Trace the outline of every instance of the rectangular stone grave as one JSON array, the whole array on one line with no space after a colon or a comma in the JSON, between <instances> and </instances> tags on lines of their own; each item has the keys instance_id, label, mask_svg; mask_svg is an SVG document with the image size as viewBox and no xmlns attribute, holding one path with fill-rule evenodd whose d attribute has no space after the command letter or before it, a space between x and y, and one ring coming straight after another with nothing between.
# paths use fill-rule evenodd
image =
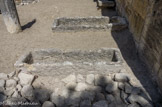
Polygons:
<instances>
[{"instance_id":1,"label":"rectangular stone grave","mask_svg":"<svg viewBox=\"0 0 162 107\"><path fill-rule=\"evenodd\" d=\"M49 76L58 75L67 75L71 73L79 73L83 74L92 73L110 73L111 71L111 69L116 70L120 68L121 68L123 62L122 59L120 51L118 49L110 48L103 48L105 49L91 50L87 51L75 50L70 50L64 51L53 49L45 49L32 51L28 53L27 53L21 57L19 59L15 64L15 67L19 69L25 69L30 72L35 73L39 75L45 75Z\"/></svg>"},{"instance_id":2,"label":"rectangular stone grave","mask_svg":"<svg viewBox=\"0 0 162 107\"><path fill-rule=\"evenodd\" d=\"M53 32L57 32L61 31L59 32L68 31L78 31L93 30L103 30L111 28L109 26L109 17L104 17L100 16L102 17L80 17L68 18L62 17L64 18L58 18L54 20L54 23L52 27Z\"/></svg>"},{"instance_id":3,"label":"rectangular stone grave","mask_svg":"<svg viewBox=\"0 0 162 107\"><path fill-rule=\"evenodd\" d=\"M113 0L97 0L99 8L100 7L114 7L115 5L115 1Z\"/></svg>"}]
</instances>

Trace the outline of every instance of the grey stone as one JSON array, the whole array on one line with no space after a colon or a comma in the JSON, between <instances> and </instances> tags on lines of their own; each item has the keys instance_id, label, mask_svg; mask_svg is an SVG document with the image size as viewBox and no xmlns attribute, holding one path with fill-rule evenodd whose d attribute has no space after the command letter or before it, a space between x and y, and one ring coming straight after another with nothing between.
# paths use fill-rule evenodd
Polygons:
<instances>
[{"instance_id":1,"label":"grey stone","mask_svg":"<svg viewBox=\"0 0 162 107\"><path fill-rule=\"evenodd\" d=\"M34 91L35 99L36 99L42 103L46 101L50 98L50 95L48 91L43 89L35 89Z\"/></svg>"},{"instance_id":2,"label":"grey stone","mask_svg":"<svg viewBox=\"0 0 162 107\"><path fill-rule=\"evenodd\" d=\"M131 93L133 88L130 84L126 83L125 84L125 92L130 94Z\"/></svg>"},{"instance_id":3,"label":"grey stone","mask_svg":"<svg viewBox=\"0 0 162 107\"><path fill-rule=\"evenodd\" d=\"M21 95L26 98L30 100L33 100L34 98L34 91L32 86L30 85L27 85L23 86L23 87L21 91Z\"/></svg>"},{"instance_id":4,"label":"grey stone","mask_svg":"<svg viewBox=\"0 0 162 107\"><path fill-rule=\"evenodd\" d=\"M125 86L126 85L122 82L118 82L118 88L122 90L124 90Z\"/></svg>"},{"instance_id":5,"label":"grey stone","mask_svg":"<svg viewBox=\"0 0 162 107\"><path fill-rule=\"evenodd\" d=\"M133 87L132 90L131 94L140 94L141 93L141 89L138 87Z\"/></svg>"},{"instance_id":6,"label":"grey stone","mask_svg":"<svg viewBox=\"0 0 162 107\"><path fill-rule=\"evenodd\" d=\"M91 101L89 100L84 100L80 103L80 107L91 107Z\"/></svg>"},{"instance_id":7,"label":"grey stone","mask_svg":"<svg viewBox=\"0 0 162 107\"><path fill-rule=\"evenodd\" d=\"M112 80L110 76L103 76L98 74L96 75L95 76L95 85L102 86L106 86L107 84L112 82Z\"/></svg>"},{"instance_id":8,"label":"grey stone","mask_svg":"<svg viewBox=\"0 0 162 107\"><path fill-rule=\"evenodd\" d=\"M22 87L19 83L16 87L17 92L18 91L21 91Z\"/></svg>"},{"instance_id":9,"label":"grey stone","mask_svg":"<svg viewBox=\"0 0 162 107\"><path fill-rule=\"evenodd\" d=\"M78 83L75 89L77 91L85 91L88 87L86 83Z\"/></svg>"},{"instance_id":10,"label":"grey stone","mask_svg":"<svg viewBox=\"0 0 162 107\"><path fill-rule=\"evenodd\" d=\"M73 92L69 97L65 99L66 104L69 106L73 106L78 107L81 99L80 95L81 97L81 92Z\"/></svg>"},{"instance_id":11,"label":"grey stone","mask_svg":"<svg viewBox=\"0 0 162 107\"><path fill-rule=\"evenodd\" d=\"M133 104L129 104L128 107L141 107L137 104L135 103Z\"/></svg>"},{"instance_id":12,"label":"grey stone","mask_svg":"<svg viewBox=\"0 0 162 107\"><path fill-rule=\"evenodd\" d=\"M115 77L115 81L122 82L126 82L130 80L129 77L129 75L125 73L119 73L115 74L115 75L114 79Z\"/></svg>"},{"instance_id":13,"label":"grey stone","mask_svg":"<svg viewBox=\"0 0 162 107\"><path fill-rule=\"evenodd\" d=\"M6 81L6 87L16 87L17 83L14 79L10 79Z\"/></svg>"},{"instance_id":14,"label":"grey stone","mask_svg":"<svg viewBox=\"0 0 162 107\"><path fill-rule=\"evenodd\" d=\"M106 95L106 101L107 99L108 103L113 103L111 102L115 101L115 99L113 95L109 94Z\"/></svg>"},{"instance_id":15,"label":"grey stone","mask_svg":"<svg viewBox=\"0 0 162 107\"><path fill-rule=\"evenodd\" d=\"M18 77L14 77L12 78L18 82L19 80L19 78Z\"/></svg>"},{"instance_id":16,"label":"grey stone","mask_svg":"<svg viewBox=\"0 0 162 107\"><path fill-rule=\"evenodd\" d=\"M65 98L61 96L57 95L59 94L53 93L52 93L50 97L50 100L55 104L57 105L55 106L63 106L65 103Z\"/></svg>"},{"instance_id":17,"label":"grey stone","mask_svg":"<svg viewBox=\"0 0 162 107\"><path fill-rule=\"evenodd\" d=\"M43 107L55 107L55 106L52 102L48 101L45 101L42 106Z\"/></svg>"},{"instance_id":18,"label":"grey stone","mask_svg":"<svg viewBox=\"0 0 162 107\"><path fill-rule=\"evenodd\" d=\"M103 7L114 7L115 6L115 2L111 0L97 0L98 4L98 6Z\"/></svg>"},{"instance_id":19,"label":"grey stone","mask_svg":"<svg viewBox=\"0 0 162 107\"><path fill-rule=\"evenodd\" d=\"M0 87L3 88L4 88L5 84L5 80L0 80Z\"/></svg>"},{"instance_id":20,"label":"grey stone","mask_svg":"<svg viewBox=\"0 0 162 107\"><path fill-rule=\"evenodd\" d=\"M95 78L94 74L90 74L86 76L86 82L89 84L94 85Z\"/></svg>"},{"instance_id":21,"label":"grey stone","mask_svg":"<svg viewBox=\"0 0 162 107\"><path fill-rule=\"evenodd\" d=\"M79 74L77 76L77 80L78 84L80 82L85 82L85 77L84 79L83 75Z\"/></svg>"},{"instance_id":22,"label":"grey stone","mask_svg":"<svg viewBox=\"0 0 162 107\"><path fill-rule=\"evenodd\" d=\"M147 100L141 96L139 95L131 94L128 98L129 102L132 103L132 104L137 102L138 103L143 107L146 107L144 106L148 107L152 107L151 103Z\"/></svg>"},{"instance_id":23,"label":"grey stone","mask_svg":"<svg viewBox=\"0 0 162 107\"><path fill-rule=\"evenodd\" d=\"M76 76L73 74L72 74L67 77L61 80L63 81L63 82L67 84L68 83L72 82L76 82Z\"/></svg>"},{"instance_id":24,"label":"grey stone","mask_svg":"<svg viewBox=\"0 0 162 107\"><path fill-rule=\"evenodd\" d=\"M10 78L11 78L17 73L14 71L8 74L9 79Z\"/></svg>"},{"instance_id":25,"label":"grey stone","mask_svg":"<svg viewBox=\"0 0 162 107\"><path fill-rule=\"evenodd\" d=\"M3 94L0 93L0 103L6 100L7 97Z\"/></svg>"},{"instance_id":26,"label":"grey stone","mask_svg":"<svg viewBox=\"0 0 162 107\"><path fill-rule=\"evenodd\" d=\"M96 99L96 101L105 100L105 97L103 93L96 93L95 101Z\"/></svg>"},{"instance_id":27,"label":"grey stone","mask_svg":"<svg viewBox=\"0 0 162 107\"><path fill-rule=\"evenodd\" d=\"M84 100L88 100L93 101L95 97L95 93L90 91L85 91L81 93L81 99Z\"/></svg>"},{"instance_id":28,"label":"grey stone","mask_svg":"<svg viewBox=\"0 0 162 107\"><path fill-rule=\"evenodd\" d=\"M85 90L90 91L92 91L98 93L102 91L102 88L99 86L88 85L87 89Z\"/></svg>"},{"instance_id":29,"label":"grey stone","mask_svg":"<svg viewBox=\"0 0 162 107\"><path fill-rule=\"evenodd\" d=\"M8 95L6 96L11 97L14 92L16 89L12 87L10 88L6 88L6 90L4 90L5 95Z\"/></svg>"},{"instance_id":30,"label":"grey stone","mask_svg":"<svg viewBox=\"0 0 162 107\"><path fill-rule=\"evenodd\" d=\"M12 97L19 98L21 97L18 91L14 91L13 95L12 96Z\"/></svg>"},{"instance_id":31,"label":"grey stone","mask_svg":"<svg viewBox=\"0 0 162 107\"><path fill-rule=\"evenodd\" d=\"M0 79L4 79L4 80L8 79L8 78L7 74L3 73L0 73Z\"/></svg>"},{"instance_id":32,"label":"grey stone","mask_svg":"<svg viewBox=\"0 0 162 107\"><path fill-rule=\"evenodd\" d=\"M118 91L118 83L117 82L113 82L111 83L110 83L107 85L105 90L110 93L112 93Z\"/></svg>"},{"instance_id":33,"label":"grey stone","mask_svg":"<svg viewBox=\"0 0 162 107\"><path fill-rule=\"evenodd\" d=\"M108 107L108 105L107 101L103 100L100 101L96 102L95 102L92 107Z\"/></svg>"},{"instance_id":34,"label":"grey stone","mask_svg":"<svg viewBox=\"0 0 162 107\"><path fill-rule=\"evenodd\" d=\"M20 80L20 84L23 85L27 85L27 84L31 85L34 79L34 75L29 74L22 72L21 71L18 75L18 76Z\"/></svg>"},{"instance_id":35,"label":"grey stone","mask_svg":"<svg viewBox=\"0 0 162 107\"><path fill-rule=\"evenodd\" d=\"M66 86L69 90L75 90L75 89L77 85L77 83L75 82L69 82L71 83L67 83Z\"/></svg>"},{"instance_id":36,"label":"grey stone","mask_svg":"<svg viewBox=\"0 0 162 107\"><path fill-rule=\"evenodd\" d=\"M121 97L122 101L126 104L129 104L127 100L128 95L125 93L123 92L125 91L121 91Z\"/></svg>"}]
</instances>

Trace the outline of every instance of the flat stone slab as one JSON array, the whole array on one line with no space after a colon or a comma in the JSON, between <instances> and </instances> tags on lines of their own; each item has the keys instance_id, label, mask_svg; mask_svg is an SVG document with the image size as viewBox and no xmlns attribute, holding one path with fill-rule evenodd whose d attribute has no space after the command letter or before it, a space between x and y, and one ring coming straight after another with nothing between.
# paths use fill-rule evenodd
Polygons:
<instances>
[{"instance_id":1,"label":"flat stone slab","mask_svg":"<svg viewBox=\"0 0 162 107\"><path fill-rule=\"evenodd\" d=\"M54 23L52 27L53 32L57 32L61 31L59 32L66 31L78 31L93 30L105 30L110 28L109 25L109 19L110 21L109 17L104 17L100 16L102 17L78 17L68 18L64 17L62 18L58 18L54 20Z\"/></svg>"},{"instance_id":2,"label":"flat stone slab","mask_svg":"<svg viewBox=\"0 0 162 107\"><path fill-rule=\"evenodd\" d=\"M124 18L117 16L116 16L111 19L109 17L105 17L101 16L102 17L78 17L68 18L62 17L64 18L58 18L54 20L54 23L52 27L53 32L68 32L75 31L73 32L79 31L83 31L90 30L94 31L103 30L105 31L109 29L109 30L116 31L121 30L127 27L127 24L125 18Z\"/></svg>"},{"instance_id":3,"label":"flat stone slab","mask_svg":"<svg viewBox=\"0 0 162 107\"><path fill-rule=\"evenodd\" d=\"M43 75L50 75L48 76L57 75L61 75L59 74L65 75L75 72L75 73L79 72L85 74L89 73L87 72L99 73L97 72L104 73L111 72L110 68L111 69L114 69L113 70L121 68L123 62L121 54L119 50L114 48L103 48L105 49L91 50L86 51L76 50L70 50L64 51L53 49L45 49L32 51L28 53L27 53L21 57L19 59L15 64L15 67L23 69L26 69L27 71L31 71L34 73L40 74Z\"/></svg>"},{"instance_id":4,"label":"flat stone slab","mask_svg":"<svg viewBox=\"0 0 162 107\"><path fill-rule=\"evenodd\" d=\"M114 7L115 5L115 1L113 0L97 0L99 8L100 7Z\"/></svg>"}]
</instances>

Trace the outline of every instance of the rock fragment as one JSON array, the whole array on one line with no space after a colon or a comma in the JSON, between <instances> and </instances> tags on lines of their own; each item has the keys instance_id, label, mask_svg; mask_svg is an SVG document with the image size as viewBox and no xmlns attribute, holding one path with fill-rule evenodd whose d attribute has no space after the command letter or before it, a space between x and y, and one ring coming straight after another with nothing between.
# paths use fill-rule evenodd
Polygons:
<instances>
[{"instance_id":1,"label":"rock fragment","mask_svg":"<svg viewBox=\"0 0 162 107\"><path fill-rule=\"evenodd\" d=\"M34 79L34 75L29 74L22 72L21 71L18 75L18 76L20 80L20 84L23 85L27 85L27 84L31 85Z\"/></svg>"}]
</instances>

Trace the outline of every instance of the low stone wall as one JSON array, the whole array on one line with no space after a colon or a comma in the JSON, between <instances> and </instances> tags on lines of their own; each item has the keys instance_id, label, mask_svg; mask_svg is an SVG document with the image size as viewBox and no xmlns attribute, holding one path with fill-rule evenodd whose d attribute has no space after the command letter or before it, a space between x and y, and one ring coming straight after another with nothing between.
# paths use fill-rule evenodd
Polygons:
<instances>
[{"instance_id":1,"label":"low stone wall","mask_svg":"<svg viewBox=\"0 0 162 107\"><path fill-rule=\"evenodd\" d=\"M154 103L149 98L146 91L141 87L134 85L128 73L125 73L125 69L123 69L118 73L114 73L106 75L95 74L89 74L85 75L79 74L70 74L63 78L58 78L60 77L54 78L49 76L45 76L41 77L41 76L34 75L25 71L19 71L13 72L9 74L0 73L0 106L20 107L77 107L116 107L119 105L122 107L153 107Z\"/></svg>"},{"instance_id":2,"label":"low stone wall","mask_svg":"<svg viewBox=\"0 0 162 107\"><path fill-rule=\"evenodd\" d=\"M153 75L154 75L154 79L157 80L158 83L162 91L162 35L162 29L161 31L162 25L162 1L152 0L118 0L116 1L117 7L117 9L119 13L120 14L124 17L126 17L129 23L129 27L132 33L138 50L141 58L145 61Z\"/></svg>"}]
</instances>

